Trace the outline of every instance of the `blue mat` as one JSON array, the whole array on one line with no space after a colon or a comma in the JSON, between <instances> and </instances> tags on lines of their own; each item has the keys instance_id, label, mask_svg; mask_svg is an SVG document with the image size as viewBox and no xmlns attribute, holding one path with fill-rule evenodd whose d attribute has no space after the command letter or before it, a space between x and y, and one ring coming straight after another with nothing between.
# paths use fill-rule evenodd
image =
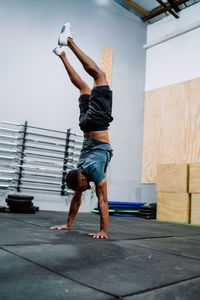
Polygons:
<instances>
[{"instance_id":1,"label":"blue mat","mask_svg":"<svg viewBox=\"0 0 200 300\"><path fill-rule=\"evenodd\" d=\"M146 204L147 203L133 202L124 202L112 201L108 201L108 205L123 205L123 206L127 205L130 206L128 205L134 206L132 205L137 206L138 206Z\"/></svg>"},{"instance_id":2,"label":"blue mat","mask_svg":"<svg viewBox=\"0 0 200 300\"><path fill-rule=\"evenodd\" d=\"M111 213L112 216L116 216L129 217L136 217L139 215L135 214L123 214Z\"/></svg>"}]
</instances>

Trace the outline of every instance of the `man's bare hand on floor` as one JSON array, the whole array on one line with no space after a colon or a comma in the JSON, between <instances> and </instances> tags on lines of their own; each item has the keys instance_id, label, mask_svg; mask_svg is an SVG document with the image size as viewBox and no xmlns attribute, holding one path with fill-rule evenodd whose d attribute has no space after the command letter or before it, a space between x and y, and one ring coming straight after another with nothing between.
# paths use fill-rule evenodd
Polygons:
<instances>
[{"instance_id":1,"label":"man's bare hand on floor","mask_svg":"<svg viewBox=\"0 0 200 300\"><path fill-rule=\"evenodd\" d=\"M89 236L93 236L93 238L103 238L101 239L105 238L108 239L107 233L103 231L99 231L101 232L97 232L88 234Z\"/></svg>"}]
</instances>

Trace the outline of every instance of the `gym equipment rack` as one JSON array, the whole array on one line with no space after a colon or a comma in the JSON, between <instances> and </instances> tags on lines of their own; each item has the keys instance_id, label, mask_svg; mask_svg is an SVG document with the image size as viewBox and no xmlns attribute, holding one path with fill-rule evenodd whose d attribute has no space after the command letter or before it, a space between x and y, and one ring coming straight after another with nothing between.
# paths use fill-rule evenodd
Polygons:
<instances>
[{"instance_id":1,"label":"gym equipment rack","mask_svg":"<svg viewBox=\"0 0 200 300\"><path fill-rule=\"evenodd\" d=\"M38 127L29 125L27 121L23 124L4 121L0 121L0 189L5 189L20 192L26 190L31 190L40 193L45 192L54 193L58 193L63 196L73 193L67 188L65 181L65 177L68 170L75 168L79 158L83 140L82 136L71 132L71 129L67 129L66 131L62 131Z\"/></svg>"}]
</instances>

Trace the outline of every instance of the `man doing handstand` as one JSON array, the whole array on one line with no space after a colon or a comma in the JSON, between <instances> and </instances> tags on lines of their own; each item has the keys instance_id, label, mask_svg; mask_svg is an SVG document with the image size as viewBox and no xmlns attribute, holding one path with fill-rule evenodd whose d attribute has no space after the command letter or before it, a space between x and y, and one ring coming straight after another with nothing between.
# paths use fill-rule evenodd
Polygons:
<instances>
[{"instance_id":1,"label":"man doing handstand","mask_svg":"<svg viewBox=\"0 0 200 300\"><path fill-rule=\"evenodd\" d=\"M77 168L68 172L66 179L67 187L74 190L68 215L67 223L63 225L51 227L51 229L66 230L70 229L70 227L79 209L81 202L82 192L90 188L89 182L94 181L96 188L96 193L98 200L98 205L100 213L100 231L88 234L96 238L107 238L107 231L109 214L108 210L107 191L107 180L105 176L106 169L112 157L112 147L111 149L108 133L108 128L110 123L113 119L111 115L112 107L112 92L107 83L105 74L96 64L93 60L86 55L83 51L78 48L73 39L70 30L70 24L67 23L62 26L61 34L58 41L59 46L54 49L53 52L60 57L72 82L80 91L79 104L80 112L79 125L84 134L84 138L83 145ZM87 84L83 81L70 64L66 56L63 46L68 46L78 58L86 72L95 80L92 91Z\"/></svg>"}]
</instances>

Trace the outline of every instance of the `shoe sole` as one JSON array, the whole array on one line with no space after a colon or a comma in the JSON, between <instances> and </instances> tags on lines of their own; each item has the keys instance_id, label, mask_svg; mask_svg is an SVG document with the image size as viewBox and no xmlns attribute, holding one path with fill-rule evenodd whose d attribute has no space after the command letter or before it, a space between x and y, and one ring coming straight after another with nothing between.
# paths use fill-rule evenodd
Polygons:
<instances>
[{"instance_id":1,"label":"shoe sole","mask_svg":"<svg viewBox=\"0 0 200 300\"><path fill-rule=\"evenodd\" d=\"M67 37L69 36L66 32L68 29L69 31L70 25L68 22L66 26L65 23L62 27L60 37L59 35L58 41L58 45L65 46L67 46Z\"/></svg>"}]
</instances>

